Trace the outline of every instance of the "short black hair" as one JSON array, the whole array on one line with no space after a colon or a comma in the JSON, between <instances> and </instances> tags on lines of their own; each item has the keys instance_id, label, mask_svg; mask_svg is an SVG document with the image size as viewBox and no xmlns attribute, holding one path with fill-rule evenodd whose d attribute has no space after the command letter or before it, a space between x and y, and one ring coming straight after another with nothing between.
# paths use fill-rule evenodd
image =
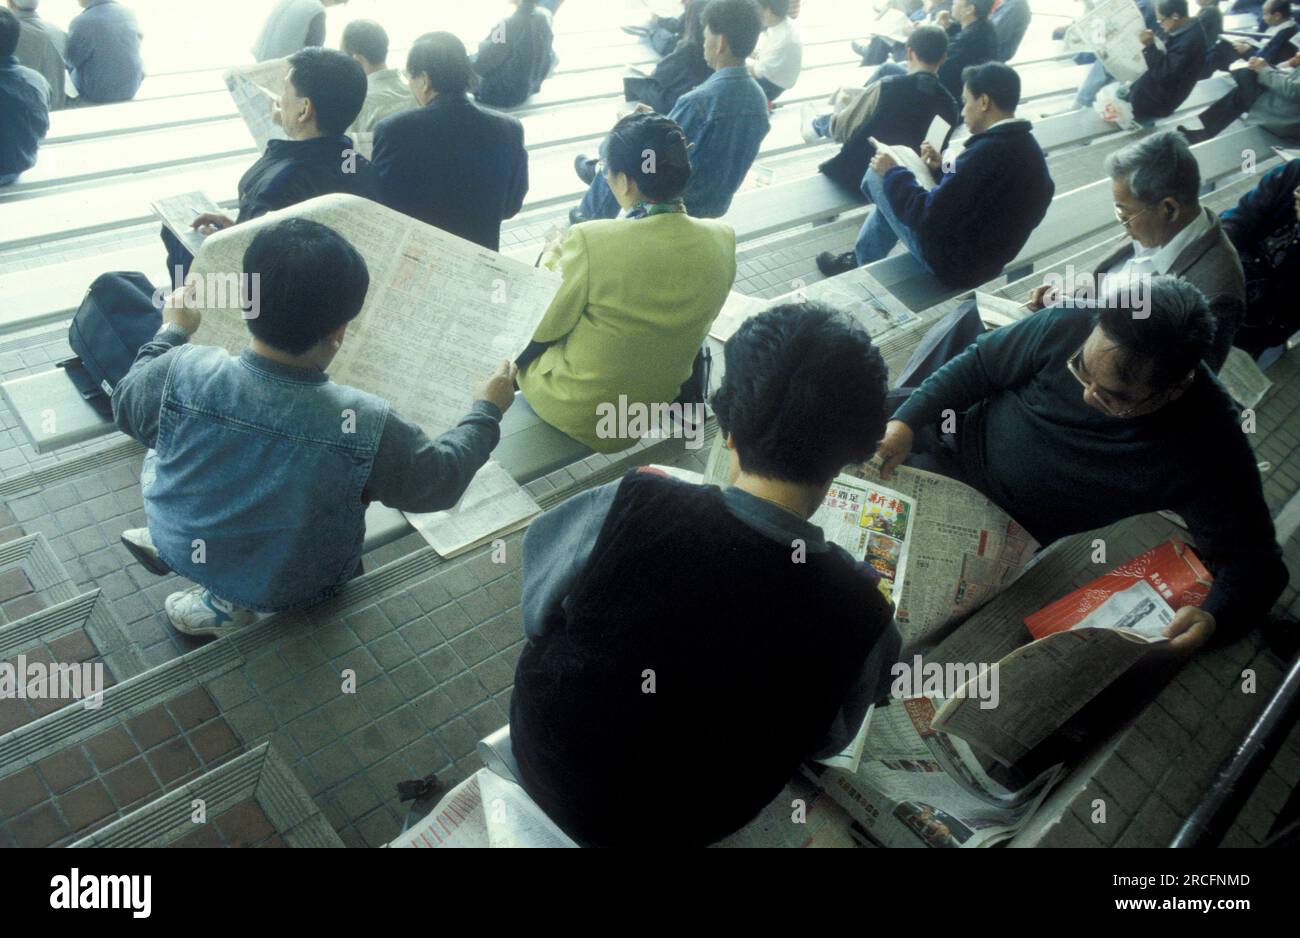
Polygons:
<instances>
[{"instance_id":1,"label":"short black hair","mask_svg":"<svg viewBox=\"0 0 1300 938\"><path fill-rule=\"evenodd\" d=\"M1292 18L1293 14L1293 10L1291 0L1267 0L1263 8L1263 12L1268 13L1282 13L1286 19Z\"/></svg>"},{"instance_id":2,"label":"short black hair","mask_svg":"<svg viewBox=\"0 0 1300 938\"><path fill-rule=\"evenodd\" d=\"M448 32L430 32L419 37L408 53L406 70L409 77L414 78L421 74L427 75L433 89L439 93L465 93L472 87L477 77L472 67L464 44L458 37Z\"/></svg>"},{"instance_id":3,"label":"short black hair","mask_svg":"<svg viewBox=\"0 0 1300 938\"><path fill-rule=\"evenodd\" d=\"M921 25L912 30L907 40L907 48L911 49L919 61L928 65L937 65L944 59L948 46L948 38L946 32L940 27L933 25Z\"/></svg>"},{"instance_id":4,"label":"short black hair","mask_svg":"<svg viewBox=\"0 0 1300 938\"><path fill-rule=\"evenodd\" d=\"M774 15L781 18L787 17L789 13L790 0L756 0L759 6L766 9Z\"/></svg>"},{"instance_id":5,"label":"short black hair","mask_svg":"<svg viewBox=\"0 0 1300 938\"><path fill-rule=\"evenodd\" d=\"M360 65L347 54L339 50L308 46L288 57L292 85L299 96L311 100L320 130L326 134L341 134L354 122L363 106L367 92L367 79Z\"/></svg>"},{"instance_id":6,"label":"short black hair","mask_svg":"<svg viewBox=\"0 0 1300 938\"><path fill-rule=\"evenodd\" d=\"M679 198L686 188L692 169L688 154L689 145L683 132L676 122L660 114L639 112L627 116L618 121L601 147L602 157L610 170L627 175L650 201L661 202Z\"/></svg>"},{"instance_id":7,"label":"short black hair","mask_svg":"<svg viewBox=\"0 0 1300 938\"><path fill-rule=\"evenodd\" d=\"M350 22L343 31L341 45L344 52L350 55L360 55L372 64L385 63L389 48L389 38L382 25L373 20L362 19Z\"/></svg>"},{"instance_id":8,"label":"short black hair","mask_svg":"<svg viewBox=\"0 0 1300 938\"><path fill-rule=\"evenodd\" d=\"M757 7L753 0L712 0L704 10L702 19L705 26L714 34L724 36L733 55L745 59L754 51L763 28Z\"/></svg>"},{"instance_id":9,"label":"short black hair","mask_svg":"<svg viewBox=\"0 0 1300 938\"><path fill-rule=\"evenodd\" d=\"M991 14L995 0L968 0L974 9L975 14L977 19L987 19Z\"/></svg>"},{"instance_id":10,"label":"short black hair","mask_svg":"<svg viewBox=\"0 0 1300 938\"><path fill-rule=\"evenodd\" d=\"M725 345L725 373L722 385L711 398L720 429L733 436L742 470L759 476L810 485L826 484L847 465L866 462L873 454L885 431L887 368L865 327L849 316L829 306L811 301L778 305L746 320Z\"/></svg>"},{"instance_id":11,"label":"short black hair","mask_svg":"<svg viewBox=\"0 0 1300 938\"><path fill-rule=\"evenodd\" d=\"M1102 304L1095 315L1095 324L1126 353L1118 365L1120 374L1127 382L1144 378L1152 390L1163 390L1175 384L1190 372L1212 349L1217 326L1204 294L1188 281L1168 275L1159 275L1149 281L1147 301L1143 309L1135 309L1134 304Z\"/></svg>"},{"instance_id":12,"label":"short black hair","mask_svg":"<svg viewBox=\"0 0 1300 938\"><path fill-rule=\"evenodd\" d=\"M1162 16L1169 17L1176 14L1185 18L1189 16L1189 11L1187 0L1158 0L1156 7L1157 13Z\"/></svg>"},{"instance_id":13,"label":"short black hair","mask_svg":"<svg viewBox=\"0 0 1300 938\"><path fill-rule=\"evenodd\" d=\"M963 85L968 88L972 97L987 95L1000 110L1009 113L1015 110L1019 103L1021 91L1021 82L1018 73L1008 65L998 62L990 62L979 65L969 66L962 71Z\"/></svg>"},{"instance_id":14,"label":"short black hair","mask_svg":"<svg viewBox=\"0 0 1300 938\"><path fill-rule=\"evenodd\" d=\"M246 320L252 336L278 350L294 355L305 353L361 311L370 280L365 260L347 240L325 225L302 218L287 218L259 232L246 249L243 260L245 273L259 277L259 308L257 316Z\"/></svg>"},{"instance_id":15,"label":"short black hair","mask_svg":"<svg viewBox=\"0 0 1300 938\"><path fill-rule=\"evenodd\" d=\"M19 41L21 30L20 23L17 17L6 8L0 8L0 58L7 58L15 53Z\"/></svg>"}]
</instances>

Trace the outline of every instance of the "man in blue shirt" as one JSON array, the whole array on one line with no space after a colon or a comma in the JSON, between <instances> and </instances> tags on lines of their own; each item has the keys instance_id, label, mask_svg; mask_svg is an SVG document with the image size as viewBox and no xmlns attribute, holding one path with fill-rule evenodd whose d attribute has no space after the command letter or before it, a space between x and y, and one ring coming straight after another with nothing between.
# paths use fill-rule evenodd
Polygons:
<instances>
[{"instance_id":1,"label":"man in blue shirt","mask_svg":"<svg viewBox=\"0 0 1300 938\"><path fill-rule=\"evenodd\" d=\"M143 37L133 13L116 0L78 0L84 11L70 23L66 57L75 88L82 101L88 103L107 103L132 100L144 79L144 68L139 46Z\"/></svg>"},{"instance_id":2,"label":"man in blue shirt","mask_svg":"<svg viewBox=\"0 0 1300 938\"><path fill-rule=\"evenodd\" d=\"M696 89L681 96L670 113L691 144L692 175L683 199L690 215L703 218L722 217L747 174L770 127L767 97L745 68L748 56L753 52L763 27L753 0L712 0L703 13L705 58L715 73ZM575 164L581 179L591 185L579 208L569 214L573 223L595 218L614 218L620 209L602 174L596 172L595 161L580 155Z\"/></svg>"},{"instance_id":3,"label":"man in blue shirt","mask_svg":"<svg viewBox=\"0 0 1300 938\"><path fill-rule=\"evenodd\" d=\"M18 63L15 53L20 33L19 20L8 9L0 9L0 128L0 186L9 185L36 162L38 145L48 132L50 87L40 74Z\"/></svg>"}]
</instances>

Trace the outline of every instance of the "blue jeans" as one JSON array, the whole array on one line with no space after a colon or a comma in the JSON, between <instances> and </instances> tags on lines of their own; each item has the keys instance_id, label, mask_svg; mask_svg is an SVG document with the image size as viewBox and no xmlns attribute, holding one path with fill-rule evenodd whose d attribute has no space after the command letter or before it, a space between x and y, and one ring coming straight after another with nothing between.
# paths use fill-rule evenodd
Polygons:
<instances>
[{"instance_id":1,"label":"blue jeans","mask_svg":"<svg viewBox=\"0 0 1300 938\"><path fill-rule=\"evenodd\" d=\"M620 205L610 189L603 173L597 173L582 200L579 211L588 219L613 218L617 217L621 209Z\"/></svg>"},{"instance_id":2,"label":"blue jeans","mask_svg":"<svg viewBox=\"0 0 1300 938\"><path fill-rule=\"evenodd\" d=\"M829 138L830 136L831 115L827 114L815 117L812 122L812 128L820 137Z\"/></svg>"},{"instance_id":3,"label":"blue jeans","mask_svg":"<svg viewBox=\"0 0 1300 938\"><path fill-rule=\"evenodd\" d=\"M854 253L859 266L885 258L900 240L921 265L931 272L922 255L915 233L896 217L890 206L884 190L883 176L868 168L862 182L862 191L871 199L875 206L864 222L854 247Z\"/></svg>"},{"instance_id":4,"label":"blue jeans","mask_svg":"<svg viewBox=\"0 0 1300 938\"><path fill-rule=\"evenodd\" d=\"M1092 106L1099 91L1107 84L1115 80L1106 70L1103 64L1099 61L1095 61L1081 84L1074 102L1074 108L1086 108Z\"/></svg>"}]
</instances>

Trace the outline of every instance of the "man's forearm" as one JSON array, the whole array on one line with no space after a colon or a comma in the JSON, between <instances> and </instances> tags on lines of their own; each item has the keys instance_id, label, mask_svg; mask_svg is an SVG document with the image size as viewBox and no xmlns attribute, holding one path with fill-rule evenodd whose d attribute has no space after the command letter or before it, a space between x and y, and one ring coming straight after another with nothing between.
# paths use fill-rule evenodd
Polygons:
<instances>
[{"instance_id":1,"label":"man's forearm","mask_svg":"<svg viewBox=\"0 0 1300 938\"><path fill-rule=\"evenodd\" d=\"M111 398L115 424L120 430L148 447L155 446L163 394L170 362L156 362L165 353L188 342L190 336L176 326L168 324L163 326L154 337L140 348L130 370L117 384Z\"/></svg>"},{"instance_id":2,"label":"man's forearm","mask_svg":"<svg viewBox=\"0 0 1300 938\"><path fill-rule=\"evenodd\" d=\"M400 510L422 512L445 510L456 504L499 440L501 411L488 401L477 401L456 427L432 439L412 423L391 412L385 426L364 497Z\"/></svg>"}]
</instances>

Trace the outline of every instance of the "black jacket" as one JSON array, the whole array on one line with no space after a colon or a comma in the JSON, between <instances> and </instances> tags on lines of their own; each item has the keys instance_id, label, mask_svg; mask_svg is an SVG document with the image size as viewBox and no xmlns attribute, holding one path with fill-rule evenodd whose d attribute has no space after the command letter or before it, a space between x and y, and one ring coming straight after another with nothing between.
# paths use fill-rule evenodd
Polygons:
<instances>
[{"instance_id":1,"label":"black jacket","mask_svg":"<svg viewBox=\"0 0 1300 938\"><path fill-rule=\"evenodd\" d=\"M977 19L964 28L949 26L949 44L946 58L939 70L939 79L954 99L960 100L962 91L962 72L966 67L985 63L996 59L998 52L998 37L995 29L988 19Z\"/></svg>"},{"instance_id":2,"label":"black jacket","mask_svg":"<svg viewBox=\"0 0 1300 938\"><path fill-rule=\"evenodd\" d=\"M1231 209L1224 212L1220 218L1223 229L1240 256L1246 281L1247 306L1244 323L1236 337L1236 344L1253 355L1280 344L1300 327L1300 310L1295 299L1300 293L1300 226L1295 213L1293 193L1300 184L1300 160L1293 160L1272 170Z\"/></svg>"},{"instance_id":3,"label":"black jacket","mask_svg":"<svg viewBox=\"0 0 1300 938\"><path fill-rule=\"evenodd\" d=\"M521 6L514 15L499 23L481 44L472 64L482 81L474 94L479 102L494 107L515 107L537 92L551 67L553 34L547 15L535 8L526 9Z\"/></svg>"},{"instance_id":4,"label":"black jacket","mask_svg":"<svg viewBox=\"0 0 1300 938\"><path fill-rule=\"evenodd\" d=\"M528 189L528 166L522 125L517 119L476 105L464 95L442 94L426 107L401 112L380 121L375 130L373 157L383 204L489 249L498 250L501 222L519 212Z\"/></svg>"},{"instance_id":5,"label":"black jacket","mask_svg":"<svg viewBox=\"0 0 1300 938\"><path fill-rule=\"evenodd\" d=\"M1004 123L970 137L955 161L954 172L945 174L937 187L928 193L917 183L911 172L899 167L891 168L884 177L885 193L896 216L916 234L925 264L950 287L971 288L997 276L1005 265L1016 256L1045 215L1055 191L1042 150L1032 134L1030 121L1020 119Z\"/></svg>"},{"instance_id":6,"label":"black jacket","mask_svg":"<svg viewBox=\"0 0 1300 938\"><path fill-rule=\"evenodd\" d=\"M237 221L243 222L324 194L347 193L378 201L378 188L372 166L366 159L352 151L352 139L344 134L304 140L270 140L265 152L242 177L238 186L239 210Z\"/></svg>"},{"instance_id":7,"label":"black jacket","mask_svg":"<svg viewBox=\"0 0 1300 938\"><path fill-rule=\"evenodd\" d=\"M623 80L626 100L644 102L660 114L668 114L680 96L698 86L711 76L713 72L704 59L702 44L682 40L670 54L660 61L649 77L628 77Z\"/></svg>"},{"instance_id":8,"label":"black jacket","mask_svg":"<svg viewBox=\"0 0 1300 938\"><path fill-rule=\"evenodd\" d=\"M886 144L903 145L918 151L926 132L936 115L955 127L960 112L957 103L935 76L925 71L882 78L879 104L869 118L855 130L836 156L820 165L820 171L854 193L859 193L863 177L876 151L869 138L873 137Z\"/></svg>"},{"instance_id":9,"label":"black jacket","mask_svg":"<svg viewBox=\"0 0 1300 938\"><path fill-rule=\"evenodd\" d=\"M1130 88L1130 99L1136 120L1142 120L1170 116L1190 94L1200 75L1207 56L1205 32L1197 23L1193 22L1174 35L1165 37L1166 50L1162 53L1153 43L1144 47L1143 55L1149 69Z\"/></svg>"}]
</instances>

